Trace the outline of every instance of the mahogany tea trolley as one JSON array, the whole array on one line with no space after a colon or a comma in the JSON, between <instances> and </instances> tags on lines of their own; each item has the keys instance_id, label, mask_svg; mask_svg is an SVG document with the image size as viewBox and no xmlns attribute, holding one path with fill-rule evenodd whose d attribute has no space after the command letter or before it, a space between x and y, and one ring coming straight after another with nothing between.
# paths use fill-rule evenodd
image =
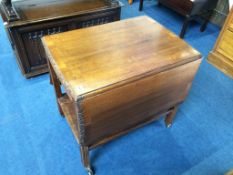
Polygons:
<instances>
[{"instance_id":1,"label":"mahogany tea trolley","mask_svg":"<svg viewBox=\"0 0 233 175\"><path fill-rule=\"evenodd\" d=\"M42 39L48 61L52 83L54 87L60 113L65 116L80 146L82 161L89 174L93 174L89 158L89 150L107 142L134 129L153 121L162 115L165 115L165 122L168 127L172 125L172 120L176 112L178 105L183 102L188 93L195 75L201 62L201 55L194 49L174 34L169 31L150 18L145 16L130 19L93 27L47 36ZM65 87L61 92L61 86Z\"/></svg>"}]
</instances>

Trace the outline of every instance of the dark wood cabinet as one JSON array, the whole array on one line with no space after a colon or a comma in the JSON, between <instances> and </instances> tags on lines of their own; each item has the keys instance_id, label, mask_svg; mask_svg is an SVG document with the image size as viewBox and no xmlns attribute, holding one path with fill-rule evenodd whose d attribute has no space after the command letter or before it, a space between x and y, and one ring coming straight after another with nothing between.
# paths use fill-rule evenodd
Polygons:
<instances>
[{"instance_id":1,"label":"dark wood cabinet","mask_svg":"<svg viewBox=\"0 0 233 175\"><path fill-rule=\"evenodd\" d=\"M58 0L54 1L44 0L28 0L26 1L16 1L9 4L8 2L2 1L1 6L1 15L13 49L17 58L18 63L23 75L27 78L44 73L48 72L48 69L44 51L41 42L41 36L49 35L72 30L116 21L120 19L121 3L116 0Z\"/></svg>"}]
</instances>

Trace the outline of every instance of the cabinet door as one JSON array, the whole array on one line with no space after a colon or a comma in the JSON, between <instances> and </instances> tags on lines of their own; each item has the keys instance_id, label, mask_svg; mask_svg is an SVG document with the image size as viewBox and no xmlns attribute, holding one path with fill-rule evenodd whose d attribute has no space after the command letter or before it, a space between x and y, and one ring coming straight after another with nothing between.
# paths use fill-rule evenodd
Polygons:
<instances>
[{"instance_id":1,"label":"cabinet door","mask_svg":"<svg viewBox=\"0 0 233 175\"><path fill-rule=\"evenodd\" d=\"M42 65L46 64L46 58L41 41L41 37L52 34L68 31L68 26L66 25L62 26L58 26L50 27L46 28L44 25L43 29L36 29L25 32L22 33L21 36L25 49L26 47L25 52L26 52L28 61L30 66L30 70L36 69L36 67Z\"/></svg>"},{"instance_id":2,"label":"cabinet door","mask_svg":"<svg viewBox=\"0 0 233 175\"><path fill-rule=\"evenodd\" d=\"M47 62L46 58L41 41L41 37L58 33L72 30L80 28L92 26L106 23L118 20L120 19L120 8L116 9L106 10L100 11L80 15L70 18L59 19L38 23L25 25L17 27L13 27L15 44L18 55L18 61L22 68L22 73L29 77L43 73L47 71Z\"/></svg>"},{"instance_id":3,"label":"cabinet door","mask_svg":"<svg viewBox=\"0 0 233 175\"><path fill-rule=\"evenodd\" d=\"M43 48L41 41L41 37L45 36L46 35L50 35L67 31L80 28L88 27L96 25L108 23L114 21L115 13L114 11L113 11L105 13L101 13L89 14L82 17L78 17L70 19L65 20L61 20L58 22L45 23L40 25L35 25L29 28L25 28L21 29L21 36L25 50L30 67L30 70L36 69L40 68L41 65L46 65L47 63L46 57Z\"/></svg>"}]
</instances>

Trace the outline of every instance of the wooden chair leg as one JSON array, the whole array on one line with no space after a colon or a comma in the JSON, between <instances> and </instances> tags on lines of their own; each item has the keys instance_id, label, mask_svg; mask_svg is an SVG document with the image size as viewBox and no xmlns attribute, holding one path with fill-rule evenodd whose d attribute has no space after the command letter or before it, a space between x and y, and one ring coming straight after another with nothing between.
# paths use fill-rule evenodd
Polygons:
<instances>
[{"instance_id":1,"label":"wooden chair leg","mask_svg":"<svg viewBox=\"0 0 233 175\"><path fill-rule=\"evenodd\" d=\"M162 5L159 0L157 2L157 6L161 6Z\"/></svg>"},{"instance_id":2,"label":"wooden chair leg","mask_svg":"<svg viewBox=\"0 0 233 175\"><path fill-rule=\"evenodd\" d=\"M209 11L206 16L204 21L200 28L200 31L203 32L204 32L206 28L210 18L211 18L212 12L213 11Z\"/></svg>"},{"instance_id":3,"label":"wooden chair leg","mask_svg":"<svg viewBox=\"0 0 233 175\"><path fill-rule=\"evenodd\" d=\"M140 0L139 7L139 11L142 11L143 10L143 6L144 0Z\"/></svg>"},{"instance_id":4,"label":"wooden chair leg","mask_svg":"<svg viewBox=\"0 0 233 175\"><path fill-rule=\"evenodd\" d=\"M184 38L184 36L188 27L189 21L190 21L190 17L188 16L187 15L183 24L182 29L180 33L180 38Z\"/></svg>"},{"instance_id":5,"label":"wooden chair leg","mask_svg":"<svg viewBox=\"0 0 233 175\"><path fill-rule=\"evenodd\" d=\"M50 82L51 85L53 85L52 80L51 74L49 74Z\"/></svg>"},{"instance_id":6,"label":"wooden chair leg","mask_svg":"<svg viewBox=\"0 0 233 175\"><path fill-rule=\"evenodd\" d=\"M60 85L60 81L58 80L56 75L54 71L52 66L51 65L49 61L48 60L48 64L50 75L50 77L51 85L52 83L55 91L55 96L56 94L58 108L61 115L64 116L64 114L60 105L58 102L58 98L62 97L63 96Z\"/></svg>"},{"instance_id":7,"label":"wooden chair leg","mask_svg":"<svg viewBox=\"0 0 233 175\"><path fill-rule=\"evenodd\" d=\"M171 112L168 113L165 118L165 123L167 128L171 127L172 125L173 119L177 111L177 108L179 107L175 106L171 111Z\"/></svg>"},{"instance_id":8,"label":"wooden chair leg","mask_svg":"<svg viewBox=\"0 0 233 175\"><path fill-rule=\"evenodd\" d=\"M89 151L88 147L84 146L81 145L80 148L82 162L84 166L88 173L88 175L94 175L94 173L91 167L89 157Z\"/></svg>"}]
</instances>

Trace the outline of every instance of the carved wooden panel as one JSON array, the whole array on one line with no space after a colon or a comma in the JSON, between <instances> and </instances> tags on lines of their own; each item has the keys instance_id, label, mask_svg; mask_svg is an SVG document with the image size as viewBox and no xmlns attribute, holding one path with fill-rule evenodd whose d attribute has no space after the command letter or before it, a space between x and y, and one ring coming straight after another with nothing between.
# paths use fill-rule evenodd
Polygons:
<instances>
[{"instance_id":1,"label":"carved wooden panel","mask_svg":"<svg viewBox=\"0 0 233 175\"><path fill-rule=\"evenodd\" d=\"M46 64L46 59L41 42L41 38L46 35L49 35L67 31L69 30L68 26L67 25L65 26L61 26L43 29L42 30L38 30L25 33L24 33L20 36L22 36L23 43L26 49L26 51L25 49L28 59L29 63L32 69L33 69L34 66L43 65L41 64Z\"/></svg>"},{"instance_id":2,"label":"carved wooden panel","mask_svg":"<svg viewBox=\"0 0 233 175\"><path fill-rule=\"evenodd\" d=\"M80 28L83 28L92 26L99 25L111 22L112 20L113 22L113 16L105 16L103 17L97 18L85 21L82 22Z\"/></svg>"},{"instance_id":3,"label":"carved wooden panel","mask_svg":"<svg viewBox=\"0 0 233 175\"><path fill-rule=\"evenodd\" d=\"M75 8L71 1L60 0L58 1L54 1L53 6L49 0L41 0L34 2L31 0L27 1L23 0L16 3L9 4L4 1L1 2L0 11L5 26L13 49L17 58L18 63L22 73L27 78L44 73L48 72L47 63L43 48L41 44L41 37L71 30L112 22L120 19L121 6L122 4L117 0L107 1L109 0L91 0L87 3L83 1L75 1ZM51 5L44 12L41 8L41 4L46 7L46 3ZM27 4L37 4L32 8ZM54 13L50 16L49 8ZM29 15L31 17L26 19L25 14ZM62 3L67 8L60 7ZM62 8L59 10L56 8Z\"/></svg>"},{"instance_id":4,"label":"carved wooden panel","mask_svg":"<svg viewBox=\"0 0 233 175\"><path fill-rule=\"evenodd\" d=\"M106 12L102 12L96 13L89 15L84 15L79 17L73 18L69 18L61 20L54 20L50 22L34 24L29 26L15 27L12 30L12 40L13 38L12 46L16 53L17 58L21 69L23 74L29 77L43 73L47 72L47 62L43 48L41 43L41 39L43 36L55 34L76 29L94 26L111 22L115 21L120 19L120 8L115 10L111 10ZM8 32L10 34L10 28Z\"/></svg>"},{"instance_id":5,"label":"carved wooden panel","mask_svg":"<svg viewBox=\"0 0 233 175\"><path fill-rule=\"evenodd\" d=\"M105 16L93 18L94 19L90 18L89 20L77 21L75 21L72 23L67 24L63 26L57 26L43 29L39 30L31 31L24 33L21 34L22 39L24 45L26 49L26 53L28 58L29 65L30 65L32 70L35 66L46 64L47 64L46 59L41 42L41 39L43 36L50 35L67 31L74 29L76 29L94 26L103 24L108 23L114 20L114 16L110 16Z\"/></svg>"}]
</instances>

